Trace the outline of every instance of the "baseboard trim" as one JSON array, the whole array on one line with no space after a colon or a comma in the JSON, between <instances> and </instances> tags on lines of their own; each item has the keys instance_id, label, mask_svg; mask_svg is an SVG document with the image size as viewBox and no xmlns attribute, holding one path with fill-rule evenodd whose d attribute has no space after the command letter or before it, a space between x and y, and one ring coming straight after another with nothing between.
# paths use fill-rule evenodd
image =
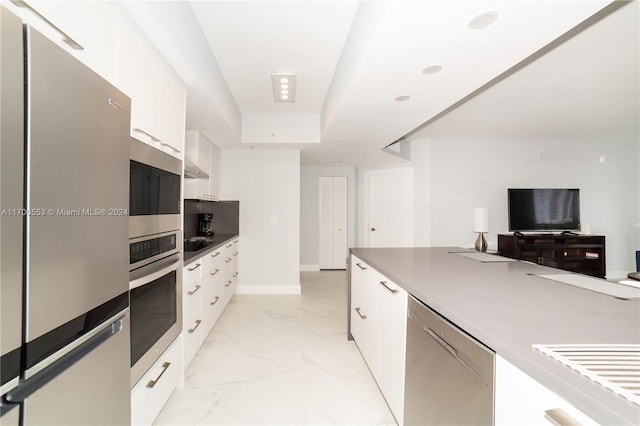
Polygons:
<instances>
[{"instance_id":1,"label":"baseboard trim","mask_svg":"<svg viewBox=\"0 0 640 426\"><path fill-rule=\"evenodd\" d=\"M615 280L615 281L623 279L627 279L627 275L630 271L607 271L606 277L605 278L609 280Z\"/></svg>"},{"instance_id":2,"label":"baseboard trim","mask_svg":"<svg viewBox=\"0 0 640 426\"><path fill-rule=\"evenodd\" d=\"M301 287L298 283L298 285L238 285L236 290L236 294L264 294L287 295L301 295Z\"/></svg>"},{"instance_id":3,"label":"baseboard trim","mask_svg":"<svg viewBox=\"0 0 640 426\"><path fill-rule=\"evenodd\" d=\"M300 267L300 271L303 272L319 272L320 270L320 266L317 264L301 264Z\"/></svg>"}]
</instances>

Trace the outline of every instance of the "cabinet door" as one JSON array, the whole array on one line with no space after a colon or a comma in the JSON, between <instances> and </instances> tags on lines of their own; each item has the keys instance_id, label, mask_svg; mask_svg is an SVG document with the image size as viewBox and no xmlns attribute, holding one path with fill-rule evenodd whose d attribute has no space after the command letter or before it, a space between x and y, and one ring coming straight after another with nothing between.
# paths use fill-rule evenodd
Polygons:
<instances>
[{"instance_id":1,"label":"cabinet door","mask_svg":"<svg viewBox=\"0 0 640 426\"><path fill-rule=\"evenodd\" d=\"M379 364L378 384L390 408L399 424L403 424L404 394L406 342L407 312L407 292L382 275L377 273L372 289L376 294L376 306L380 317Z\"/></svg>"},{"instance_id":2,"label":"cabinet door","mask_svg":"<svg viewBox=\"0 0 640 426\"><path fill-rule=\"evenodd\" d=\"M203 269L203 264L202 260L198 259L183 268L183 287L187 287L193 284L199 280L201 276L201 272Z\"/></svg>"},{"instance_id":3,"label":"cabinet door","mask_svg":"<svg viewBox=\"0 0 640 426\"><path fill-rule=\"evenodd\" d=\"M181 351L182 336L179 336L142 378L131 391L131 425L151 425L167 401L173 391L181 381L183 376L183 363Z\"/></svg>"},{"instance_id":4,"label":"cabinet door","mask_svg":"<svg viewBox=\"0 0 640 426\"><path fill-rule=\"evenodd\" d=\"M368 265L357 257L352 256L351 269L351 305L350 309L351 321L351 333L361 353L373 375L377 380L379 373L379 329L375 304L375 294L374 289L371 284L376 272Z\"/></svg>"},{"instance_id":5,"label":"cabinet door","mask_svg":"<svg viewBox=\"0 0 640 426\"><path fill-rule=\"evenodd\" d=\"M553 420L557 413L563 413L574 420L569 424L596 425L597 423L559 396L498 355L496 355L495 372L495 426L521 424L547 426L561 423L557 420Z\"/></svg>"},{"instance_id":6,"label":"cabinet door","mask_svg":"<svg viewBox=\"0 0 640 426\"><path fill-rule=\"evenodd\" d=\"M153 145L159 140L158 129L159 95L160 80L161 76L160 71L164 63L159 54L144 35L123 10L119 20L116 55L116 85L123 91L131 97L131 135L144 142Z\"/></svg>"},{"instance_id":7,"label":"cabinet door","mask_svg":"<svg viewBox=\"0 0 640 426\"><path fill-rule=\"evenodd\" d=\"M183 324L184 346L184 363L185 367L189 365L204 340L203 330L206 326L203 319L201 307L201 299L203 286L200 280L188 285L183 285Z\"/></svg>"},{"instance_id":8,"label":"cabinet door","mask_svg":"<svg viewBox=\"0 0 640 426\"><path fill-rule=\"evenodd\" d=\"M205 289L202 298L202 308L204 312L203 316L207 324L204 333L206 337L217 321L222 311L224 295L223 270L223 254L221 249L216 249L211 253L206 255L210 262L210 266L203 271L203 280L206 280Z\"/></svg>"},{"instance_id":9,"label":"cabinet door","mask_svg":"<svg viewBox=\"0 0 640 426\"><path fill-rule=\"evenodd\" d=\"M234 281L236 287L237 287L239 276L239 240L237 239L233 241L232 252L232 260L231 264L232 268L232 278Z\"/></svg>"},{"instance_id":10,"label":"cabinet door","mask_svg":"<svg viewBox=\"0 0 640 426\"><path fill-rule=\"evenodd\" d=\"M208 298L204 302L209 312L209 317L212 322L210 327L212 328L218 320L225 306L225 297L226 287L225 287L223 267L224 260L220 257L219 261L217 261L214 269L209 272L209 283L211 287Z\"/></svg>"},{"instance_id":11,"label":"cabinet door","mask_svg":"<svg viewBox=\"0 0 640 426\"><path fill-rule=\"evenodd\" d=\"M227 242L224 246L224 254L223 275L225 291L224 299L223 304L226 306L230 300L235 291L235 287L234 282L235 281L233 267L233 242Z\"/></svg>"},{"instance_id":12,"label":"cabinet door","mask_svg":"<svg viewBox=\"0 0 640 426\"><path fill-rule=\"evenodd\" d=\"M184 84L171 68L168 64L164 63L161 72L160 101L159 108L159 120L158 129L160 144L166 152L179 158L183 155L184 147L186 106L186 89Z\"/></svg>"},{"instance_id":13,"label":"cabinet door","mask_svg":"<svg viewBox=\"0 0 640 426\"><path fill-rule=\"evenodd\" d=\"M219 194L219 163L220 153L219 149L215 144L211 144L210 158L209 177L209 194L213 200L218 200Z\"/></svg>"},{"instance_id":14,"label":"cabinet door","mask_svg":"<svg viewBox=\"0 0 640 426\"><path fill-rule=\"evenodd\" d=\"M114 83L115 69L116 33L118 17L118 5L114 2L104 2L34 1L28 1L29 5L83 48L79 50L73 48L62 40L61 35L48 24L42 20L38 19L25 8L17 7L7 1L4 5L9 7L24 20L110 82Z\"/></svg>"}]
</instances>

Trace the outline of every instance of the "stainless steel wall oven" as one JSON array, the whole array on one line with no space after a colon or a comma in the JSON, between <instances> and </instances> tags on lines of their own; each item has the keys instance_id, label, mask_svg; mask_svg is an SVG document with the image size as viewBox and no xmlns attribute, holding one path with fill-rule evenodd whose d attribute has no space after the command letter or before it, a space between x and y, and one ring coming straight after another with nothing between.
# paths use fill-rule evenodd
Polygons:
<instances>
[{"instance_id":1,"label":"stainless steel wall oven","mask_svg":"<svg viewBox=\"0 0 640 426\"><path fill-rule=\"evenodd\" d=\"M179 160L152 147L132 139L130 153L129 265L129 285L131 328L131 386L133 387L169 346L179 334L182 328L182 238L180 214L181 195L180 190L180 175L182 166Z\"/></svg>"},{"instance_id":2,"label":"stainless steel wall oven","mask_svg":"<svg viewBox=\"0 0 640 426\"><path fill-rule=\"evenodd\" d=\"M132 264L144 264L147 259L161 258L134 269L130 273L131 351L131 382L132 388L179 334L182 328L181 296L182 292L182 257L180 251L181 231L172 232L130 242L130 257ZM149 256L141 261L141 256ZM166 257L160 257L164 254L168 254Z\"/></svg>"}]
</instances>

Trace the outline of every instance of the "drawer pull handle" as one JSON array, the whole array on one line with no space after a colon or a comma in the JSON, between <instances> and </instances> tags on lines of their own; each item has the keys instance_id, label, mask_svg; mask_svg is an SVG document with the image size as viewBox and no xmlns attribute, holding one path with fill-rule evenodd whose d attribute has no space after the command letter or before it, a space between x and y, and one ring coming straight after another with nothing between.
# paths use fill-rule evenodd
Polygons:
<instances>
[{"instance_id":1,"label":"drawer pull handle","mask_svg":"<svg viewBox=\"0 0 640 426\"><path fill-rule=\"evenodd\" d=\"M361 319L367 319L367 316L362 314L361 309L362 308L356 307L355 310L357 312Z\"/></svg>"},{"instance_id":2,"label":"drawer pull handle","mask_svg":"<svg viewBox=\"0 0 640 426\"><path fill-rule=\"evenodd\" d=\"M235 256L239 255L238 254L238 252L236 252L232 255Z\"/></svg>"},{"instance_id":3,"label":"drawer pull handle","mask_svg":"<svg viewBox=\"0 0 640 426\"><path fill-rule=\"evenodd\" d=\"M196 285L194 289L194 290L188 292L188 295L192 295L196 293L201 287L200 285Z\"/></svg>"},{"instance_id":4,"label":"drawer pull handle","mask_svg":"<svg viewBox=\"0 0 640 426\"><path fill-rule=\"evenodd\" d=\"M219 296L216 296L213 302L210 303L211 306L215 305L217 303L220 298Z\"/></svg>"},{"instance_id":5,"label":"drawer pull handle","mask_svg":"<svg viewBox=\"0 0 640 426\"><path fill-rule=\"evenodd\" d=\"M357 266L362 270L367 270L368 268L363 266L359 263L356 263Z\"/></svg>"},{"instance_id":6,"label":"drawer pull handle","mask_svg":"<svg viewBox=\"0 0 640 426\"><path fill-rule=\"evenodd\" d=\"M217 274L220 270L217 268L216 267L215 271L211 272L210 275L213 276Z\"/></svg>"},{"instance_id":7,"label":"drawer pull handle","mask_svg":"<svg viewBox=\"0 0 640 426\"><path fill-rule=\"evenodd\" d=\"M211 257L216 257L221 253L216 251L214 254L211 254Z\"/></svg>"},{"instance_id":8,"label":"drawer pull handle","mask_svg":"<svg viewBox=\"0 0 640 426\"><path fill-rule=\"evenodd\" d=\"M232 261L232 258L227 258L225 261L225 263L230 263L228 262Z\"/></svg>"},{"instance_id":9,"label":"drawer pull handle","mask_svg":"<svg viewBox=\"0 0 640 426\"><path fill-rule=\"evenodd\" d=\"M160 142L162 141L158 138L143 130L139 128L134 128L133 130L138 133L144 134L145 135L152 139L155 142Z\"/></svg>"},{"instance_id":10,"label":"drawer pull handle","mask_svg":"<svg viewBox=\"0 0 640 426\"><path fill-rule=\"evenodd\" d=\"M239 241L240 240L237 240L233 241L233 243L238 243Z\"/></svg>"},{"instance_id":11,"label":"drawer pull handle","mask_svg":"<svg viewBox=\"0 0 640 426\"><path fill-rule=\"evenodd\" d=\"M229 287L232 283L232 282L230 279L225 285L225 287Z\"/></svg>"},{"instance_id":12,"label":"drawer pull handle","mask_svg":"<svg viewBox=\"0 0 640 426\"><path fill-rule=\"evenodd\" d=\"M195 325L195 326L187 331L190 333L194 333L197 328L198 328L202 321L200 320L196 320Z\"/></svg>"},{"instance_id":13,"label":"drawer pull handle","mask_svg":"<svg viewBox=\"0 0 640 426\"><path fill-rule=\"evenodd\" d=\"M556 408L554 409L546 410L545 414L560 426L579 426L581 423L576 420L567 413L561 408Z\"/></svg>"},{"instance_id":14,"label":"drawer pull handle","mask_svg":"<svg viewBox=\"0 0 640 426\"><path fill-rule=\"evenodd\" d=\"M159 141L161 145L168 147L174 151L176 153L180 153L182 152L178 149L174 147L170 144L165 142Z\"/></svg>"},{"instance_id":15,"label":"drawer pull handle","mask_svg":"<svg viewBox=\"0 0 640 426\"><path fill-rule=\"evenodd\" d=\"M239 274L240 273L236 272L233 274L233 278L237 277Z\"/></svg>"},{"instance_id":16,"label":"drawer pull handle","mask_svg":"<svg viewBox=\"0 0 640 426\"><path fill-rule=\"evenodd\" d=\"M232 247L232 244L228 244L224 247L228 248Z\"/></svg>"},{"instance_id":17,"label":"drawer pull handle","mask_svg":"<svg viewBox=\"0 0 640 426\"><path fill-rule=\"evenodd\" d=\"M162 370L155 380L150 380L146 386L148 388L153 388L157 383L170 366L172 364L169 362L164 362L162 366Z\"/></svg>"},{"instance_id":18,"label":"drawer pull handle","mask_svg":"<svg viewBox=\"0 0 640 426\"><path fill-rule=\"evenodd\" d=\"M73 39L64 32L36 10L29 5L23 1L11 0L16 6L25 8L31 10L29 11L36 15L45 22L51 27L59 33L63 42L67 43L70 47L76 50L84 50L84 47L79 44Z\"/></svg>"},{"instance_id":19,"label":"drawer pull handle","mask_svg":"<svg viewBox=\"0 0 640 426\"><path fill-rule=\"evenodd\" d=\"M456 360L463 366L467 369L486 386L490 386L481 375L465 361L460 357L458 352L455 347L451 345L434 331L426 325L420 327L430 336L444 349Z\"/></svg>"},{"instance_id":20,"label":"drawer pull handle","mask_svg":"<svg viewBox=\"0 0 640 426\"><path fill-rule=\"evenodd\" d=\"M198 263L192 268L188 268L188 271L192 271L196 269L202 265L199 263Z\"/></svg>"},{"instance_id":21,"label":"drawer pull handle","mask_svg":"<svg viewBox=\"0 0 640 426\"><path fill-rule=\"evenodd\" d=\"M396 294L400 292L399 291L398 289L394 289L388 286L388 283L385 281L380 281L380 284L392 294Z\"/></svg>"}]
</instances>

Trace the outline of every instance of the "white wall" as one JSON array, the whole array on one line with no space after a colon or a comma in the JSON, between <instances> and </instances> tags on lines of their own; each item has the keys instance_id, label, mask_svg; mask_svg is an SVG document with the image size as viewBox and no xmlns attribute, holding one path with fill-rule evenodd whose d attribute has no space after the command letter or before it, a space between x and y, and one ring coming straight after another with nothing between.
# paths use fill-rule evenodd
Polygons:
<instances>
[{"instance_id":1,"label":"white wall","mask_svg":"<svg viewBox=\"0 0 640 426\"><path fill-rule=\"evenodd\" d=\"M300 248L300 152L296 150L253 150L222 150L220 161L220 199L240 200L240 239L239 282L238 293L261 293L300 294L299 270Z\"/></svg>"},{"instance_id":2,"label":"white wall","mask_svg":"<svg viewBox=\"0 0 640 426\"><path fill-rule=\"evenodd\" d=\"M490 232L486 237L490 248L497 247L497 233L508 232L507 201L507 187L580 187L581 209L581 222L591 224L592 233L606 236L607 277L620 277L635 269L634 252L640 248L640 236L636 226L640 219L639 195L640 179L638 170L639 140L579 141L529 142L525 141L423 140L412 141L412 161L415 171L416 215L416 245L439 246L451 245L472 247L477 235L473 231L473 207L488 207ZM600 157L606 157L605 163L600 163Z\"/></svg>"},{"instance_id":3,"label":"white wall","mask_svg":"<svg viewBox=\"0 0 640 426\"><path fill-rule=\"evenodd\" d=\"M354 247L356 231L355 223L356 209L356 199L357 189L355 168L351 167L302 167L300 173L301 182L300 187L300 226L300 270L319 270L319 176L346 176L348 183L348 247Z\"/></svg>"}]
</instances>

